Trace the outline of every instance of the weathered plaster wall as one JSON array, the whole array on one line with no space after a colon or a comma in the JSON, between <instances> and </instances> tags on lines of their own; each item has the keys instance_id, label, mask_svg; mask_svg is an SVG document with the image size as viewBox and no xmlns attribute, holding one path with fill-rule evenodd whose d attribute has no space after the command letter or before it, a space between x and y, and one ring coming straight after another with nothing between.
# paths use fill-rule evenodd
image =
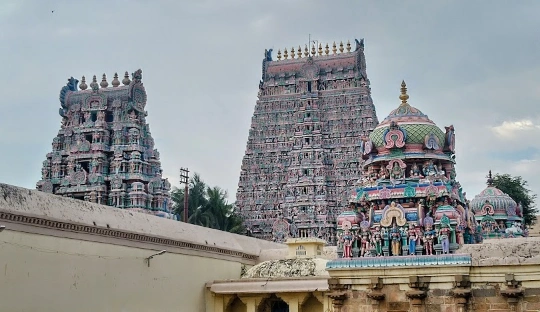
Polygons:
<instances>
[{"instance_id":1,"label":"weathered plaster wall","mask_svg":"<svg viewBox=\"0 0 540 312\"><path fill-rule=\"evenodd\" d=\"M428 291L426 299L417 307L413 305L411 300L406 296L406 292L398 285L387 285L381 292L385 294L386 299L377 304L372 300L368 296L369 291L364 291L350 290L346 291L347 299L342 307L340 312L355 312L359 311L366 312L382 311L395 312L420 311L424 312L459 312L463 311L484 312L490 311L492 312L515 311L527 312L540 311L540 300L539 300L540 288L525 290L524 297L520 299L516 306L512 307L506 298L500 295L500 291L494 288L478 289L473 289L468 303L464 305L465 310L460 310L458 302L460 301L452 295L450 290L446 290L436 289Z\"/></svg>"},{"instance_id":2,"label":"weathered plaster wall","mask_svg":"<svg viewBox=\"0 0 540 312\"><path fill-rule=\"evenodd\" d=\"M181 222L165 219L142 213L131 212L126 210L63 197L0 183L0 211L43 217L54 220L127 231L170 238L190 242L244 252L248 254L259 255L262 249L287 249L285 245L215 230Z\"/></svg>"},{"instance_id":3,"label":"weathered plaster wall","mask_svg":"<svg viewBox=\"0 0 540 312\"><path fill-rule=\"evenodd\" d=\"M460 248L460 253L467 253L472 255L473 266L505 265L518 264L540 264L540 237L530 237L526 238L500 239L490 239L486 240L481 244L477 244L465 245Z\"/></svg>"},{"instance_id":4,"label":"weathered plaster wall","mask_svg":"<svg viewBox=\"0 0 540 312\"><path fill-rule=\"evenodd\" d=\"M5 230L0 235L0 311L21 312L103 311L142 311L205 311L204 297L205 283L210 280L239 278L242 265L238 262L171 253L166 253L151 259L149 268L144 259L156 252L151 250L19 232Z\"/></svg>"},{"instance_id":5,"label":"weathered plaster wall","mask_svg":"<svg viewBox=\"0 0 540 312\"><path fill-rule=\"evenodd\" d=\"M255 264L261 251L267 248L279 250L283 245L164 219L153 216L61 197L7 185L0 183L0 225L5 225L6 229L0 233L0 311L19 312L124 311L128 312L171 311L201 312L206 310L206 283L215 280L239 279L244 266ZM148 266L144 259L161 250L168 250L163 255L155 256Z\"/></svg>"}]
</instances>

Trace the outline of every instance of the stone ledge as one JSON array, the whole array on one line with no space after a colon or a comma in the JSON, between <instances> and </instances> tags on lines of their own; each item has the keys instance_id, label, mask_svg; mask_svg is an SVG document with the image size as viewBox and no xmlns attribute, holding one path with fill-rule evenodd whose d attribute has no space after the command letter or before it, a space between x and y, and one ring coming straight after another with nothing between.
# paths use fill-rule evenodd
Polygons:
<instances>
[{"instance_id":1,"label":"stone ledge","mask_svg":"<svg viewBox=\"0 0 540 312\"><path fill-rule=\"evenodd\" d=\"M182 241L159 237L106 228L94 227L86 225L71 223L48 219L4 212L0 211L0 219L12 223L30 225L34 227L48 228L59 231L88 234L126 240L163 245L178 248L182 248L221 254L254 261L259 256L252 255L237 251L229 250L217 247L207 246Z\"/></svg>"},{"instance_id":2,"label":"stone ledge","mask_svg":"<svg viewBox=\"0 0 540 312\"><path fill-rule=\"evenodd\" d=\"M50 228L50 232L54 232L53 236L61 236L67 233L82 233L86 236L85 240L94 240L89 236L111 239L116 239L116 244L121 240L130 240L147 244L163 244L200 252L214 253L247 260L255 263L262 250L286 248L285 245L190 224L166 219L143 213L139 213L112 207L22 188L0 183L0 212L15 215L10 217L4 222L13 222L30 227L34 226L38 229ZM28 233L39 232L27 228ZM245 259L242 254L248 255Z\"/></svg>"}]
</instances>

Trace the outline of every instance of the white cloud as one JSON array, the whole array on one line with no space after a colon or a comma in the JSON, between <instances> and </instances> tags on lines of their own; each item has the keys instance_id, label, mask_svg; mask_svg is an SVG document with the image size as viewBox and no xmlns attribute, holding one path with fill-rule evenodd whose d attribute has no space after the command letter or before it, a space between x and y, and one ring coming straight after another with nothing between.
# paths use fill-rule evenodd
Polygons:
<instances>
[{"instance_id":1,"label":"white cloud","mask_svg":"<svg viewBox=\"0 0 540 312\"><path fill-rule=\"evenodd\" d=\"M540 124L535 124L532 120L528 119L522 119L524 120L512 121L505 121L501 124L497 126L491 128L494 133L498 136L502 138L513 138L522 133L527 132L535 132L540 131Z\"/></svg>"}]
</instances>

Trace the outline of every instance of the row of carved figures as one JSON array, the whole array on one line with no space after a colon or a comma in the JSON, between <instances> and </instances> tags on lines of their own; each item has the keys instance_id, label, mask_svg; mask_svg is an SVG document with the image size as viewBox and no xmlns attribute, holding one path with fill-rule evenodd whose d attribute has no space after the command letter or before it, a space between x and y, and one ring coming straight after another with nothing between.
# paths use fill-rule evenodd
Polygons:
<instances>
[{"instance_id":1,"label":"row of carved figures","mask_svg":"<svg viewBox=\"0 0 540 312\"><path fill-rule=\"evenodd\" d=\"M413 255L417 255L418 246L423 246L422 251L425 255L430 255L434 254L434 247L437 243L441 245L441 251L444 255L449 253L453 230L449 225L442 226L434 230L431 223L425 225L424 228L413 224L409 224L408 228L403 227L399 227L394 223L392 227L388 228L376 226L372 229L365 229L358 233L353 233L347 229L339 236L340 247L343 249L343 258L351 258L353 246L357 243L360 257L379 256L384 256L384 247L388 247L388 255L392 256ZM461 245L465 243L463 232L457 231L455 239L457 244Z\"/></svg>"}]
</instances>

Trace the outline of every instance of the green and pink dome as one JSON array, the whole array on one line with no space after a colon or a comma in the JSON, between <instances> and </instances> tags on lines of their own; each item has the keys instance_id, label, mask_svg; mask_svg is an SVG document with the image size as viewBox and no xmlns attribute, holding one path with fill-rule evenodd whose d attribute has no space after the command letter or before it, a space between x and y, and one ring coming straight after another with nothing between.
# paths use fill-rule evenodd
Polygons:
<instances>
[{"instance_id":1,"label":"green and pink dome","mask_svg":"<svg viewBox=\"0 0 540 312\"><path fill-rule=\"evenodd\" d=\"M509 222L518 221L522 222L522 212L520 206L507 194L493 186L493 181L490 170L488 181L488 186L469 203L474 213L477 220L481 220L487 216L491 217L495 220Z\"/></svg>"},{"instance_id":2,"label":"green and pink dome","mask_svg":"<svg viewBox=\"0 0 540 312\"><path fill-rule=\"evenodd\" d=\"M394 109L369 135L369 148L367 149L369 153L374 152L379 156L383 156L390 153L393 150L400 150L405 153L411 153L422 158L421 153L430 152L430 158L434 157L438 159L449 160L449 155L444 152L454 153L454 147L453 126L447 127L447 133L443 132L428 116L418 109L410 105L407 101L409 98L404 80L401 85L401 93L400 95L401 103L398 108Z\"/></svg>"}]
</instances>

